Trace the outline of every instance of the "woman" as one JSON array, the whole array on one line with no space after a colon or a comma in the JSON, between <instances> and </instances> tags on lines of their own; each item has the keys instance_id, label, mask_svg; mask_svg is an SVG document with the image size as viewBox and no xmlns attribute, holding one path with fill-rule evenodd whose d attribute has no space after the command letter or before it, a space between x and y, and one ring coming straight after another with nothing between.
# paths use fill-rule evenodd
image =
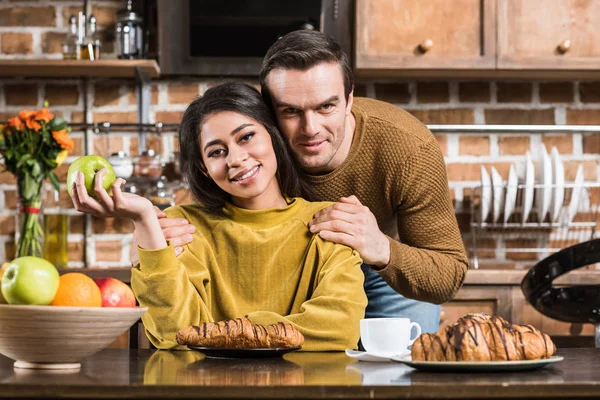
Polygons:
<instances>
[{"instance_id":1,"label":"woman","mask_svg":"<svg viewBox=\"0 0 600 400\"><path fill-rule=\"evenodd\" d=\"M121 192L122 178L114 183L111 196L99 185L106 170L100 170L95 189L99 202L86 193L81 173L75 182L73 201L77 210L96 215L132 219L135 225L140 263L132 271L132 287L141 305L150 308L143 319L147 336L156 347L163 349L182 348L174 341L177 331L187 326L245 316L253 323L265 325L280 322L292 323L306 337L303 350L319 351L355 348L359 337L359 320L363 318L367 300L363 290L363 277L360 256L348 247L325 241L309 232L308 223L314 214L329 203L309 202L299 197L301 188L293 163L267 106L256 89L246 84L230 82L212 88L190 104L183 117L179 134L183 174L197 203L168 209L167 216L187 218L196 228L192 241L178 258L172 245L165 240L152 205L147 198Z\"/></svg>"}]
</instances>

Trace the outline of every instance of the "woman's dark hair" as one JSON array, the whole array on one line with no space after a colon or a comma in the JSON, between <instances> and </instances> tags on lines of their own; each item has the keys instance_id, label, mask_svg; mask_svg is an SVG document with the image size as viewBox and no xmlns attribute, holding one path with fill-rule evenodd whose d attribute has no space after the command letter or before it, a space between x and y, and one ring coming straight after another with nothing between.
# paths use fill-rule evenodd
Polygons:
<instances>
[{"instance_id":1,"label":"woman's dark hair","mask_svg":"<svg viewBox=\"0 0 600 400\"><path fill-rule=\"evenodd\" d=\"M354 86L354 77L349 59L336 40L319 31L305 30L297 30L289 33L278 40L268 49L261 66L260 77L261 90L263 97L269 106L272 107L272 102L267 84L267 78L270 72L274 69L296 70L305 71L321 63L339 63L343 76L346 102Z\"/></svg>"},{"instance_id":2,"label":"woman's dark hair","mask_svg":"<svg viewBox=\"0 0 600 400\"><path fill-rule=\"evenodd\" d=\"M300 180L285 142L276 125L274 117L269 108L265 103L257 89L246 83L232 81L223 83L207 90L204 95L194 100L187 108L182 119L179 132L180 154L180 161L182 173L188 184L194 198L209 212L218 212L224 207L225 203L231 199L231 195L219 187L209 176L205 175L206 168L203 162L200 142L201 126L208 117L218 112L231 111L244 115L262 124L270 135L277 162L276 178L283 195L291 197L307 195Z\"/></svg>"}]
</instances>

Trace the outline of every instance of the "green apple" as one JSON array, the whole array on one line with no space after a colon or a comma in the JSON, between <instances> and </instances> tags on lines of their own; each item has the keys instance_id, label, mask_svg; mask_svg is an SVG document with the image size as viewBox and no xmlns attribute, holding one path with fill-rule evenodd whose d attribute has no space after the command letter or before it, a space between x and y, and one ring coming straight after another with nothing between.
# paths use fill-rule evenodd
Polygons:
<instances>
[{"instance_id":1,"label":"green apple","mask_svg":"<svg viewBox=\"0 0 600 400\"><path fill-rule=\"evenodd\" d=\"M1 267L0 268L0 282L6 270L10 264L8 263L3 263ZM1 290L0 291L0 304L8 304L6 300L3 296Z\"/></svg>"},{"instance_id":2,"label":"green apple","mask_svg":"<svg viewBox=\"0 0 600 400\"><path fill-rule=\"evenodd\" d=\"M26 256L17 258L10 262L2 278L1 289L2 293L8 304L43 305L47 305L51 303L58 289L59 283L59 274L57 269L49 262L42 258L30 256Z\"/></svg>"},{"instance_id":3,"label":"green apple","mask_svg":"<svg viewBox=\"0 0 600 400\"><path fill-rule=\"evenodd\" d=\"M77 176L77 172L81 171L84 176L84 181L87 192L92 197L97 198L94 187L95 174L103 168L106 168L106 172L103 178L102 183L103 188L108 191L116 178L112 165L104 158L98 155L87 155L77 159L69 166L67 178L67 189L70 196L72 196L73 184L76 180Z\"/></svg>"}]
</instances>

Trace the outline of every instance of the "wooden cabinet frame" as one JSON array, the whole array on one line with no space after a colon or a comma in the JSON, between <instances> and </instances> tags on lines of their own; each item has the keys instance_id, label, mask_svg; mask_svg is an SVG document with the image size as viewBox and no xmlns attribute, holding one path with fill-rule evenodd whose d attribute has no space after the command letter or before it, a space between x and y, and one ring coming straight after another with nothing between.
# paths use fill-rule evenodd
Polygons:
<instances>
[{"instance_id":1,"label":"wooden cabinet frame","mask_svg":"<svg viewBox=\"0 0 600 400\"><path fill-rule=\"evenodd\" d=\"M361 48L366 47L365 32L366 26L365 22L366 10L372 0L356 0L356 32L355 55L355 67L360 70L376 70L397 69L401 65L403 70L410 69L458 69L495 68L496 38L496 0L480 0L480 8L482 13L480 39L482 52L479 57L436 57L428 55L418 56L400 56L392 54L369 55L361 53Z\"/></svg>"}]
</instances>

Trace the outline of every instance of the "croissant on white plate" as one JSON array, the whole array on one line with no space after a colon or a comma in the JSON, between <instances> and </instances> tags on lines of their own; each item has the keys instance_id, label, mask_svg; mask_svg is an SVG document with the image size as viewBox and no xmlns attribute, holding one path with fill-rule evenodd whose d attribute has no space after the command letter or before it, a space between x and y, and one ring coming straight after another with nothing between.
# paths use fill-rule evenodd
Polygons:
<instances>
[{"instance_id":1,"label":"croissant on white plate","mask_svg":"<svg viewBox=\"0 0 600 400\"><path fill-rule=\"evenodd\" d=\"M411 354L413 361L510 361L543 359L548 358L555 354L556 347L548 335L543 333L530 325L516 325L510 323L498 316L493 316L483 313L474 313L466 315L453 324L448 326L442 331L435 334L425 333L419 336L412 346Z\"/></svg>"}]
</instances>

